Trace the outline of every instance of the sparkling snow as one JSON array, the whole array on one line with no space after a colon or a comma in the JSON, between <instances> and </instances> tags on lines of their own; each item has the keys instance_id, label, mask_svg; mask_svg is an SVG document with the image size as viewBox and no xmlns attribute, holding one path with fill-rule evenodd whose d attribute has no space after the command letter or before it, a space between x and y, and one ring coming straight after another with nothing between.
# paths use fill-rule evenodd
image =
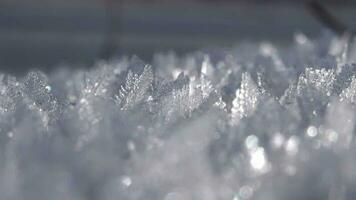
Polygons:
<instances>
[{"instance_id":1,"label":"sparkling snow","mask_svg":"<svg viewBox=\"0 0 356 200\"><path fill-rule=\"evenodd\" d=\"M249 44L226 50L195 52L182 57L171 54L157 54L153 62L148 64L136 57L119 59L114 61L100 61L90 70L73 70L62 68L50 75L34 70L21 79L0 73L0 200L44 200L55 199L88 200L92 199L113 200L240 200L355 199L356 173L355 111L356 93L356 46L352 38L337 38L326 34L315 41L298 32L294 44L282 49L269 43Z\"/></svg>"}]
</instances>

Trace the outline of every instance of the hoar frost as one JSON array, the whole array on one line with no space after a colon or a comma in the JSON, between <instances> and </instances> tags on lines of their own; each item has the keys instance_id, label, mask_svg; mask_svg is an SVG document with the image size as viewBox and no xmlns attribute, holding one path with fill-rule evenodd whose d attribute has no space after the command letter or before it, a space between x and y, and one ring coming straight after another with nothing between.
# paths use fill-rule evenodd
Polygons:
<instances>
[{"instance_id":1,"label":"hoar frost","mask_svg":"<svg viewBox=\"0 0 356 200\"><path fill-rule=\"evenodd\" d=\"M317 40L311 40L299 32L290 48L280 49L269 43L243 45L229 50L219 50L198 52L179 57L173 54L157 54L151 65L135 57L109 61L100 61L92 69L75 71L63 68L49 75L39 71L30 71L23 79L4 74L0 74L0 188L1 200L31 200L66 199L81 200L96 199L111 200L115 199L130 200L224 200L345 199L354 199L356 180L356 143L354 139L356 88L356 46L351 39L333 37L326 35Z\"/></svg>"}]
</instances>

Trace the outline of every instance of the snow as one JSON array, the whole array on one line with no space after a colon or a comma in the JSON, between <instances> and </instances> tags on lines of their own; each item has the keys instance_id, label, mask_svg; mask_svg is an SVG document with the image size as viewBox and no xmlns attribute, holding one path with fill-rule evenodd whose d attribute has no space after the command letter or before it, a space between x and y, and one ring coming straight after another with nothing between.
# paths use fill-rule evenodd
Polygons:
<instances>
[{"instance_id":1,"label":"snow","mask_svg":"<svg viewBox=\"0 0 356 200\"><path fill-rule=\"evenodd\" d=\"M268 43L242 45L228 50L200 51L180 57L173 54L157 54L155 61L149 64L136 57L107 61L99 61L91 70L73 70L64 67L51 74L33 70L21 79L5 74L0 74L0 189L1 199L37 200L52 199L155 200L160 199L179 200L221 200L251 199L262 200L305 199L351 199L355 197L354 187L356 183L356 143L354 139L356 82L355 45L352 38L340 38L327 34L314 41L298 32L292 45L282 49Z\"/></svg>"}]
</instances>

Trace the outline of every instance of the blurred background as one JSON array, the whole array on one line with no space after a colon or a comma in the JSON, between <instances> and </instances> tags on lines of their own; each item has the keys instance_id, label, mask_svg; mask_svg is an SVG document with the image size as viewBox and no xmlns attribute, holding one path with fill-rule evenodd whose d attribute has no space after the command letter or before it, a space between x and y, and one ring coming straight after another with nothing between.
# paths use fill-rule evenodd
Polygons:
<instances>
[{"instance_id":1,"label":"blurred background","mask_svg":"<svg viewBox=\"0 0 356 200\"><path fill-rule=\"evenodd\" d=\"M305 1L294 1L252 0L246 1L234 0L112 0L0 0L0 71L15 74L23 74L31 68L37 68L49 71L62 64L68 64L72 66L89 66L98 59L106 59L114 56L137 55L149 63L154 53L173 51L179 55L199 49L219 47L231 47L245 41L270 41L276 44L284 45L291 42L295 32L302 32L311 37L317 37L323 28L321 24L305 7ZM356 27L356 5L353 1L325 0L320 2L336 17L351 27Z\"/></svg>"}]
</instances>

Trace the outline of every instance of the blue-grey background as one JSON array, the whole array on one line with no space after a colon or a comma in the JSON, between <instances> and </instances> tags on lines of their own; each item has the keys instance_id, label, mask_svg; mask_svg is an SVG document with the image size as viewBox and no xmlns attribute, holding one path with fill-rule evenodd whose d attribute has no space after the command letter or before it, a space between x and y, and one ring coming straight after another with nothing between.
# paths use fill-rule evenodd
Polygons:
<instances>
[{"instance_id":1,"label":"blue-grey background","mask_svg":"<svg viewBox=\"0 0 356 200\"><path fill-rule=\"evenodd\" d=\"M297 31L303 32L312 38L319 35L323 27L305 8L303 1L201 1L179 0L134 1L102 0L73 0L69 1L57 0L0 0L0 71L16 74L23 74L31 68L38 68L48 71L62 64L70 64L70 66L90 66L95 60L112 56L131 55L135 54L149 62L155 52L175 51L179 55L199 49L219 46L228 47L238 44L243 41L257 41L267 40L279 44L287 44L293 40L293 34ZM329 11L351 27L355 27L356 4L350 1L321 1Z\"/></svg>"}]
</instances>

